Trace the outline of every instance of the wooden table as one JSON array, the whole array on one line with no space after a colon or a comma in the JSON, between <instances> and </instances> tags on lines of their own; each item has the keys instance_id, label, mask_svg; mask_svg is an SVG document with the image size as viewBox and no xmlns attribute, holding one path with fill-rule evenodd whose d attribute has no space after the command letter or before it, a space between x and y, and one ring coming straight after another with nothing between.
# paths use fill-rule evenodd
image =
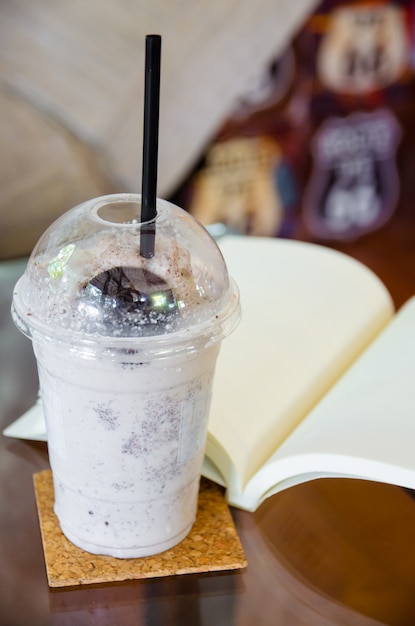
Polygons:
<instances>
[{"instance_id":1,"label":"wooden table","mask_svg":"<svg viewBox=\"0 0 415 626\"><path fill-rule=\"evenodd\" d=\"M155 580L77 589L52 591L48 588L32 483L32 474L49 466L46 444L24 442L0 437L0 626L97 625L126 626L130 624L163 625L265 626L269 625L306 626L386 624L392 626L412 626L415 622L415 494L396 487L355 480L325 479L294 487L267 500L255 514L231 509L248 559L247 571L214 575L188 575ZM30 342L14 329L9 313L12 288L23 267L18 261L0 265L0 426L5 427L34 402L37 389L36 369ZM335 246L360 259L377 272L389 288L398 307L415 292L415 221L409 209L400 213L383 229L353 244Z\"/></svg>"}]
</instances>

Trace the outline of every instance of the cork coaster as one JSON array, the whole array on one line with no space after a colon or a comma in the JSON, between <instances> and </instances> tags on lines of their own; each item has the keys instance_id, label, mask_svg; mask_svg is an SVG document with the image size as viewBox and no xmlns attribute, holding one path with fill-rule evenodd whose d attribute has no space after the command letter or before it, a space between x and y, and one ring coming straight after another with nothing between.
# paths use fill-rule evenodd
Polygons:
<instances>
[{"instance_id":1,"label":"cork coaster","mask_svg":"<svg viewBox=\"0 0 415 626\"><path fill-rule=\"evenodd\" d=\"M123 581L192 573L202 573L246 568L247 562L228 507L219 486L202 477L200 488L197 517L191 532L183 541L173 548L154 556L132 559L119 559L111 557L90 554L73 545L63 534L53 508L54 496L52 474L51 470L45 470L34 475L34 484L49 587L63 587Z\"/></svg>"}]
</instances>

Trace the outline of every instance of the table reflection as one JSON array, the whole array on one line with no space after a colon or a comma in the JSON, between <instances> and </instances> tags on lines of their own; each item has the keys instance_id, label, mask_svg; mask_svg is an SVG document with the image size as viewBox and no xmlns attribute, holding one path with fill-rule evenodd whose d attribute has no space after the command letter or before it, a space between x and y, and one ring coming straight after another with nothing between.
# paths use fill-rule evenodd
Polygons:
<instances>
[{"instance_id":1,"label":"table reflection","mask_svg":"<svg viewBox=\"0 0 415 626\"><path fill-rule=\"evenodd\" d=\"M339 479L322 479L287 490L267 501L254 516L267 551L285 568L290 577L296 580L312 605L327 610L332 602L385 624L400 626L415 623L415 546L413 540L413 530L415 526L415 500L412 492L393 486L361 480Z\"/></svg>"}]
</instances>

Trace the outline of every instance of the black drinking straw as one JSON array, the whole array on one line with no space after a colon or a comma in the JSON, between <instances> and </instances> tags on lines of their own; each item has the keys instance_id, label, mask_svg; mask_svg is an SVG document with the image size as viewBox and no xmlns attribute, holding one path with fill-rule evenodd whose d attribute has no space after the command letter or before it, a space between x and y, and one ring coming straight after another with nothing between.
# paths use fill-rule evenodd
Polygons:
<instances>
[{"instance_id":1,"label":"black drinking straw","mask_svg":"<svg viewBox=\"0 0 415 626\"><path fill-rule=\"evenodd\" d=\"M160 78L161 50L161 35L146 35L145 72L144 113L143 142L142 179L141 219L142 227L140 241L140 253L142 257L149 258L154 257L155 239L155 226L157 191L158 140L159 114Z\"/></svg>"}]
</instances>

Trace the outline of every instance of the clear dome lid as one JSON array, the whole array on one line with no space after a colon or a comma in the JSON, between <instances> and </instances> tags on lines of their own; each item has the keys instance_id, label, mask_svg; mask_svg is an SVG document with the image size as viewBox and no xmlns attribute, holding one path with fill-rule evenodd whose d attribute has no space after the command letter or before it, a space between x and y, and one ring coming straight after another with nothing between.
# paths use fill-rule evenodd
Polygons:
<instances>
[{"instance_id":1,"label":"clear dome lid","mask_svg":"<svg viewBox=\"0 0 415 626\"><path fill-rule=\"evenodd\" d=\"M13 316L17 325L29 337L35 332L63 338L76 337L146 338L185 333L190 336L210 331L218 340L231 331L239 319L239 297L237 288L228 274L224 259L216 243L203 226L185 211L166 201L157 200L157 216L153 222L140 223L141 197L137 194L116 194L96 198L69 210L48 228L33 250L24 274L16 285L13 302ZM154 254L148 258L141 255L144 237L151 237L154 232Z\"/></svg>"}]
</instances>

